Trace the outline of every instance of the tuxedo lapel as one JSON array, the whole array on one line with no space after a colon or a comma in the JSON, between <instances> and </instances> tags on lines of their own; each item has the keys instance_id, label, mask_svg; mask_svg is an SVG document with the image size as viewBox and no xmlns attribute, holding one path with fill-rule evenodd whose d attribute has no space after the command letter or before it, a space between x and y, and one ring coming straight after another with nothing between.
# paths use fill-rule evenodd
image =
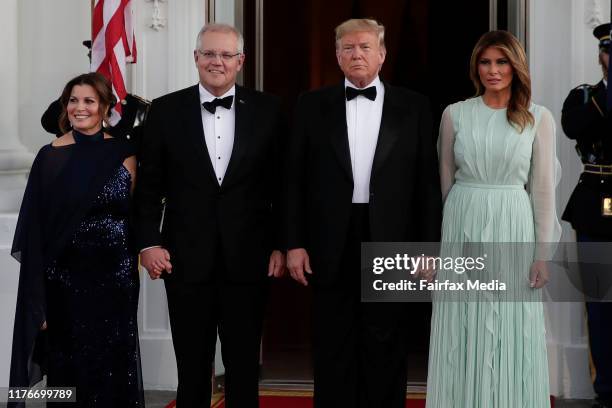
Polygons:
<instances>
[{"instance_id":1,"label":"tuxedo lapel","mask_svg":"<svg viewBox=\"0 0 612 408\"><path fill-rule=\"evenodd\" d=\"M254 108L250 102L247 94L242 87L236 85L236 92L234 100L235 116L234 143L233 142L232 152L224 180L223 184L231 180L232 176L243 159L244 155L247 150L251 134L253 130Z\"/></svg>"},{"instance_id":2,"label":"tuxedo lapel","mask_svg":"<svg viewBox=\"0 0 612 408\"><path fill-rule=\"evenodd\" d=\"M204 135L202 120L202 116L199 91L198 85L194 85L190 90L189 96L184 99L184 104L183 111L185 114L185 133L190 142L193 146L197 156L197 161L202 164L206 172L216 184L217 182L214 169L211 162Z\"/></svg>"},{"instance_id":3,"label":"tuxedo lapel","mask_svg":"<svg viewBox=\"0 0 612 408\"><path fill-rule=\"evenodd\" d=\"M385 91L381 121L372 167L371 180L375 177L376 173L384 163L386 159L392 151L395 144L399 136L400 129L401 115L406 114L405 110L402 114L401 106L392 88L383 83Z\"/></svg>"},{"instance_id":4,"label":"tuxedo lapel","mask_svg":"<svg viewBox=\"0 0 612 408\"><path fill-rule=\"evenodd\" d=\"M352 183L353 178L346 120L346 105L344 89L344 81L341 86L332 88L330 94L328 102L327 111L329 115L328 121L331 137L331 142L336 156L349 179Z\"/></svg>"}]
</instances>

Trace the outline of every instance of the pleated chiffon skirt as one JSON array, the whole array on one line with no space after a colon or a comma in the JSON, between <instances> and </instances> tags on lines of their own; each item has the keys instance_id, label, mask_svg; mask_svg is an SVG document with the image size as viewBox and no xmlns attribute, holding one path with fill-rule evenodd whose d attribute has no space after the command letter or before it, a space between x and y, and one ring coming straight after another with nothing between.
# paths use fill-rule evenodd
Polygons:
<instances>
[{"instance_id":1,"label":"pleated chiffon skirt","mask_svg":"<svg viewBox=\"0 0 612 408\"><path fill-rule=\"evenodd\" d=\"M439 281L449 280L458 282L477 279L481 281L500 280L506 284L507 291L464 291L458 296L435 292L431 325L426 408L544 408L550 406L548 370L543 307L540 301L540 291L529 287L529 270L533 257L534 225L531 201L522 184L508 185L458 182L452 187L445 202L443 224L443 240L441 257L462 255L466 243L485 243L483 251L488 252L487 271L475 271L458 274L454 271L439 271L436 277Z\"/></svg>"}]
</instances>

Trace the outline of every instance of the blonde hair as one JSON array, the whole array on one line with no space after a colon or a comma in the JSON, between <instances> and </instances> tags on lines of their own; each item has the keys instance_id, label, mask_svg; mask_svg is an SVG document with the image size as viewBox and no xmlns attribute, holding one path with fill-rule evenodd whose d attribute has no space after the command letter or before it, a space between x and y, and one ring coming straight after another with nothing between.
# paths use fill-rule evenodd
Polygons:
<instances>
[{"instance_id":1,"label":"blonde hair","mask_svg":"<svg viewBox=\"0 0 612 408\"><path fill-rule=\"evenodd\" d=\"M349 33L358 32L371 32L377 35L380 47L384 49L385 47L384 38L385 30L384 26L373 19L349 19L338 25L335 29L336 48L338 48L342 37Z\"/></svg>"},{"instance_id":2,"label":"blonde hair","mask_svg":"<svg viewBox=\"0 0 612 408\"><path fill-rule=\"evenodd\" d=\"M535 122L534 116L529 110L531 102L531 82L526 55L524 50L517 38L507 31L499 30L485 33L478 41L473 50L470 62L470 77L476 89L476 97L484 94L485 88L480 79L478 71L479 60L483 52L488 48L492 47L497 49L503 53L509 61L513 71L513 77L511 85L511 96L508 104L506 113L508 122L522 132L528 125L533 126Z\"/></svg>"}]
</instances>

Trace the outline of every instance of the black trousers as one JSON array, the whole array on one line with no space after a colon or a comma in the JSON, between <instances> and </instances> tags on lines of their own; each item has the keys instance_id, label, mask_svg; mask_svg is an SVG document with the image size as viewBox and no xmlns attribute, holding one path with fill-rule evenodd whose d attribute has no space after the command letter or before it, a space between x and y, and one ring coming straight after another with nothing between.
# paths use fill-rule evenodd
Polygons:
<instances>
[{"instance_id":1,"label":"black trousers","mask_svg":"<svg viewBox=\"0 0 612 408\"><path fill-rule=\"evenodd\" d=\"M353 204L349 233L338 279L331 284L323 286L313 281L313 338L314 376L314 408L358 407L377 408L401 408L405 407L407 337L408 325L406 304L389 303L360 303L360 247L362 241L368 241L368 204Z\"/></svg>"},{"instance_id":2,"label":"black trousers","mask_svg":"<svg viewBox=\"0 0 612 408\"><path fill-rule=\"evenodd\" d=\"M245 408L258 407L258 390L260 345L263 315L267 296L267 283L251 283L247 284L231 283L223 279L223 264L219 263L217 277L214 282L201 284L165 281L173 343L176 356L178 375L177 408L209 408L211 399L211 369L215 354L217 331L220 337L222 357L225 368L225 407L230 408Z\"/></svg>"},{"instance_id":3,"label":"black trousers","mask_svg":"<svg viewBox=\"0 0 612 408\"><path fill-rule=\"evenodd\" d=\"M612 404L612 302L586 302L586 306L590 349L592 363L595 373L593 384L595 391L600 399L608 404ZM588 295L596 298L605 296L612 287L612 271L610 271L609 265L592 263L582 255L579 247L578 253L579 261L584 262L580 271L584 289ZM577 231L577 242L612 242L612 236L596 236L582 233Z\"/></svg>"}]
</instances>

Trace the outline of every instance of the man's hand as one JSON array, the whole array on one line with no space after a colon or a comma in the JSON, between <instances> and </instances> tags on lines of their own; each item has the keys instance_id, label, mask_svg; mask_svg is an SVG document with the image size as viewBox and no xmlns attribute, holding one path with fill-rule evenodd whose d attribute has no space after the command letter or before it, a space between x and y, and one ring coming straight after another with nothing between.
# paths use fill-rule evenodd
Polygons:
<instances>
[{"instance_id":1,"label":"man's hand","mask_svg":"<svg viewBox=\"0 0 612 408\"><path fill-rule=\"evenodd\" d=\"M285 275L285 257L283 253L279 250L275 250L270 254L268 273L268 277L272 277L279 278Z\"/></svg>"},{"instance_id":2,"label":"man's hand","mask_svg":"<svg viewBox=\"0 0 612 408\"><path fill-rule=\"evenodd\" d=\"M529 279L531 288L539 289L545 286L548 282L550 278L548 267L546 262L541 260L537 260L532 263L530 270Z\"/></svg>"},{"instance_id":3,"label":"man's hand","mask_svg":"<svg viewBox=\"0 0 612 408\"><path fill-rule=\"evenodd\" d=\"M307 287L308 283L305 277L304 273L313 274L310 266L309 257L306 250L303 248L299 248L297 249L292 249L287 252L287 267L289 271L292 278Z\"/></svg>"},{"instance_id":4,"label":"man's hand","mask_svg":"<svg viewBox=\"0 0 612 408\"><path fill-rule=\"evenodd\" d=\"M147 271L151 279L154 280L159 278L164 270L169 274L172 270L172 266L170 262L170 255L168 251L161 247L152 247L154 248L149 248L141 252L140 259L141 264Z\"/></svg>"}]
</instances>

